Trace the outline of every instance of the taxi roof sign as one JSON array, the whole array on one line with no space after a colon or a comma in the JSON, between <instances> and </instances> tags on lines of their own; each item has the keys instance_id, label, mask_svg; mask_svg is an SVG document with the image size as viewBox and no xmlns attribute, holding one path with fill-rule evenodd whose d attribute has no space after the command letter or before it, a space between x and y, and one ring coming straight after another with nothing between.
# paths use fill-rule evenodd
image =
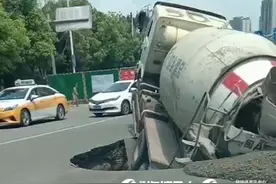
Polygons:
<instances>
[{"instance_id":1,"label":"taxi roof sign","mask_svg":"<svg viewBox=\"0 0 276 184\"><path fill-rule=\"evenodd\" d=\"M15 82L15 86L22 86L35 85L35 81L32 79L20 80L22 79L17 79Z\"/></svg>"}]
</instances>

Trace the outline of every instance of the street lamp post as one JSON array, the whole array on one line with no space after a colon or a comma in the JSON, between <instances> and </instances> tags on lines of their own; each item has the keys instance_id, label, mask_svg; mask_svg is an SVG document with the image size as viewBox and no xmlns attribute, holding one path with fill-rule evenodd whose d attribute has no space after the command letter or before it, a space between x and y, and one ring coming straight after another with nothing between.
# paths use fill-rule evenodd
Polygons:
<instances>
[{"instance_id":1,"label":"street lamp post","mask_svg":"<svg viewBox=\"0 0 276 184\"><path fill-rule=\"evenodd\" d=\"M71 55L72 65L73 73L76 73L76 68L75 70L76 64L74 51L74 47L73 38L72 32L73 31L69 30L69 34L70 44ZM70 3L69 0L67 0L67 7L70 7Z\"/></svg>"}]
</instances>

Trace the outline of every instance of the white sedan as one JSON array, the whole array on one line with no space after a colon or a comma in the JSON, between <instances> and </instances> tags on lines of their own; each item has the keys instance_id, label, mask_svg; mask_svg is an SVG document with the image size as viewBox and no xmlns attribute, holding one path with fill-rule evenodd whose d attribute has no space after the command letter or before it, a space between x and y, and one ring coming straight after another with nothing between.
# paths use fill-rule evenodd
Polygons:
<instances>
[{"instance_id":1,"label":"white sedan","mask_svg":"<svg viewBox=\"0 0 276 184\"><path fill-rule=\"evenodd\" d=\"M95 116L101 116L104 114L113 114L120 113L123 115L129 114L131 111L132 89L134 85L134 81L132 80L126 80L124 81L118 81L109 86L108 88L101 92L93 96L89 101L89 110L95 114Z\"/></svg>"}]
</instances>

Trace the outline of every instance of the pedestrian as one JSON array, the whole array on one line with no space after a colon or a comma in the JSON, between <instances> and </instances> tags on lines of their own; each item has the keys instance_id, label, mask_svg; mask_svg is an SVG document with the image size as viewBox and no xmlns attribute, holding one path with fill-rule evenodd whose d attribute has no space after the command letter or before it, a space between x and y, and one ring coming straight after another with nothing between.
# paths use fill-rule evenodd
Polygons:
<instances>
[{"instance_id":1,"label":"pedestrian","mask_svg":"<svg viewBox=\"0 0 276 184\"><path fill-rule=\"evenodd\" d=\"M79 106L78 97L78 83L76 83L73 89L73 103L78 107Z\"/></svg>"}]
</instances>

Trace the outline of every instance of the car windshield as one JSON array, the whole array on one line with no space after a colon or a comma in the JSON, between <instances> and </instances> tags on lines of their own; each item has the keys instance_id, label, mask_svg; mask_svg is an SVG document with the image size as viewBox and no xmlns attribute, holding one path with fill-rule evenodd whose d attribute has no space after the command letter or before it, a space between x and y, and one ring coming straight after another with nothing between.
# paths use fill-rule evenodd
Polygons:
<instances>
[{"instance_id":1,"label":"car windshield","mask_svg":"<svg viewBox=\"0 0 276 184\"><path fill-rule=\"evenodd\" d=\"M19 88L17 89L7 89L0 92L0 100L7 100L20 99L24 99L29 89L27 88Z\"/></svg>"},{"instance_id":2,"label":"car windshield","mask_svg":"<svg viewBox=\"0 0 276 184\"><path fill-rule=\"evenodd\" d=\"M115 83L108 87L106 90L102 91L104 93L115 92L119 92L123 91L127 89L131 83L132 82L121 82L119 83Z\"/></svg>"}]
</instances>

